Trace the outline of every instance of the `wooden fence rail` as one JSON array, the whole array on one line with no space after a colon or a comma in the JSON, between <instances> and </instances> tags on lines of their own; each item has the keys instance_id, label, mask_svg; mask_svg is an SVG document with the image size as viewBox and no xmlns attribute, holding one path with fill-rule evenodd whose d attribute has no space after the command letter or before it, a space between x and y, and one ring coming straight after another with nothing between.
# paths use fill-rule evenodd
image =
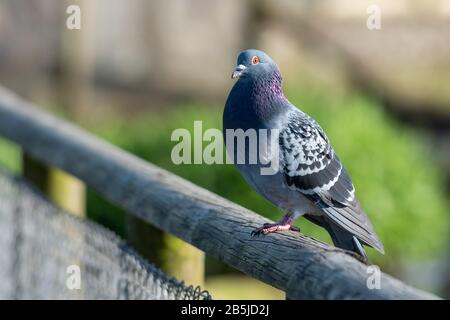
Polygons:
<instances>
[{"instance_id":1,"label":"wooden fence rail","mask_svg":"<svg viewBox=\"0 0 450 320\"><path fill-rule=\"evenodd\" d=\"M252 238L249 233L255 228L269 221L263 217L237 205L103 141L77 127L43 112L2 88L0 92L0 134L21 146L25 152L46 165L56 167L75 176L108 200L135 216L177 237L243 272L284 291L289 299L437 299L434 295L410 287L382 272L380 289L369 289L367 285L368 274L367 267L341 250L293 232L272 234L264 237Z\"/></svg>"}]
</instances>

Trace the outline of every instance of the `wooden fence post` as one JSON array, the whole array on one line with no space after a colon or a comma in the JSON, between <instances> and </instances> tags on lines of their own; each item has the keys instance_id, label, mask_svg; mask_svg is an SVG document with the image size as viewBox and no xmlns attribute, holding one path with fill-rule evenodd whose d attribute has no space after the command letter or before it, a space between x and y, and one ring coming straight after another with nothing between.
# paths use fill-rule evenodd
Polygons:
<instances>
[{"instance_id":1,"label":"wooden fence post","mask_svg":"<svg viewBox=\"0 0 450 320\"><path fill-rule=\"evenodd\" d=\"M60 207L77 216L81 217L85 216L85 186L80 180L56 168L46 166L31 157L25 153L23 153L22 160L22 172L23 176L43 193L51 200Z\"/></svg>"},{"instance_id":2,"label":"wooden fence post","mask_svg":"<svg viewBox=\"0 0 450 320\"><path fill-rule=\"evenodd\" d=\"M151 225L131 215L128 215L127 224L127 238L130 243L138 252L165 272L181 281L184 281L187 285L204 286L204 253L200 250L178 238L162 231Z\"/></svg>"}]
</instances>

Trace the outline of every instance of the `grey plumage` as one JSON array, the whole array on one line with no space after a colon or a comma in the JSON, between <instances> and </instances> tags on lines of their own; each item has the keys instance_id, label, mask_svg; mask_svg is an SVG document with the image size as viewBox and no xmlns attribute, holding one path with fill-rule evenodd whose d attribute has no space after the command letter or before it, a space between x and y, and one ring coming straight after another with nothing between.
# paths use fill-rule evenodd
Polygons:
<instances>
[{"instance_id":1,"label":"grey plumage","mask_svg":"<svg viewBox=\"0 0 450 320\"><path fill-rule=\"evenodd\" d=\"M291 104L283 94L281 75L277 66L265 53L257 50L246 50L239 55L236 72L239 78L230 93L225 106L223 122L224 130L229 129L276 129L279 133L279 168L275 175L265 176L260 173L261 163L237 165L242 175L251 186L274 204L286 210L287 214L282 222L273 226L270 230L266 227L261 229L265 234L273 230L288 230L296 217L304 215L308 219L326 229L336 246L353 251L365 257L365 253L360 243L371 246L384 254L384 249L369 220L358 201L351 178L334 151L327 136L317 122ZM225 144L229 145L225 135ZM235 151L230 156L237 156ZM287 229L283 225L288 225Z\"/></svg>"}]
</instances>

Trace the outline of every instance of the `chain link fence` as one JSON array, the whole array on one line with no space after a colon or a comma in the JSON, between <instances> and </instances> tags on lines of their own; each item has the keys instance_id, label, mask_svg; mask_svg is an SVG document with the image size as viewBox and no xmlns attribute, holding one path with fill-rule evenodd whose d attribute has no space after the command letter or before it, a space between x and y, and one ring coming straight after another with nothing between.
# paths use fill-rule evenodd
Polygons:
<instances>
[{"instance_id":1,"label":"chain link fence","mask_svg":"<svg viewBox=\"0 0 450 320\"><path fill-rule=\"evenodd\" d=\"M210 295L198 287L188 286L167 275L140 257L121 239L112 232L93 222L70 215L53 205L19 178L15 178L0 168L0 299L181 299L186 300L211 299Z\"/></svg>"}]
</instances>

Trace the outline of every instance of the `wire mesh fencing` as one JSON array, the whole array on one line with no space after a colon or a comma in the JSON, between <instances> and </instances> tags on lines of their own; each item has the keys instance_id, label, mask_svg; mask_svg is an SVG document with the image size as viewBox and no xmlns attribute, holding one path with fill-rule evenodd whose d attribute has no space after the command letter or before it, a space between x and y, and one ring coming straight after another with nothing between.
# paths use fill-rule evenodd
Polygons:
<instances>
[{"instance_id":1,"label":"wire mesh fencing","mask_svg":"<svg viewBox=\"0 0 450 320\"><path fill-rule=\"evenodd\" d=\"M137 255L124 241L110 231L91 221L70 215L53 205L19 178L13 177L0 167L0 299L175 299L190 300L211 299L211 295L197 287L189 286L169 276Z\"/></svg>"}]
</instances>

